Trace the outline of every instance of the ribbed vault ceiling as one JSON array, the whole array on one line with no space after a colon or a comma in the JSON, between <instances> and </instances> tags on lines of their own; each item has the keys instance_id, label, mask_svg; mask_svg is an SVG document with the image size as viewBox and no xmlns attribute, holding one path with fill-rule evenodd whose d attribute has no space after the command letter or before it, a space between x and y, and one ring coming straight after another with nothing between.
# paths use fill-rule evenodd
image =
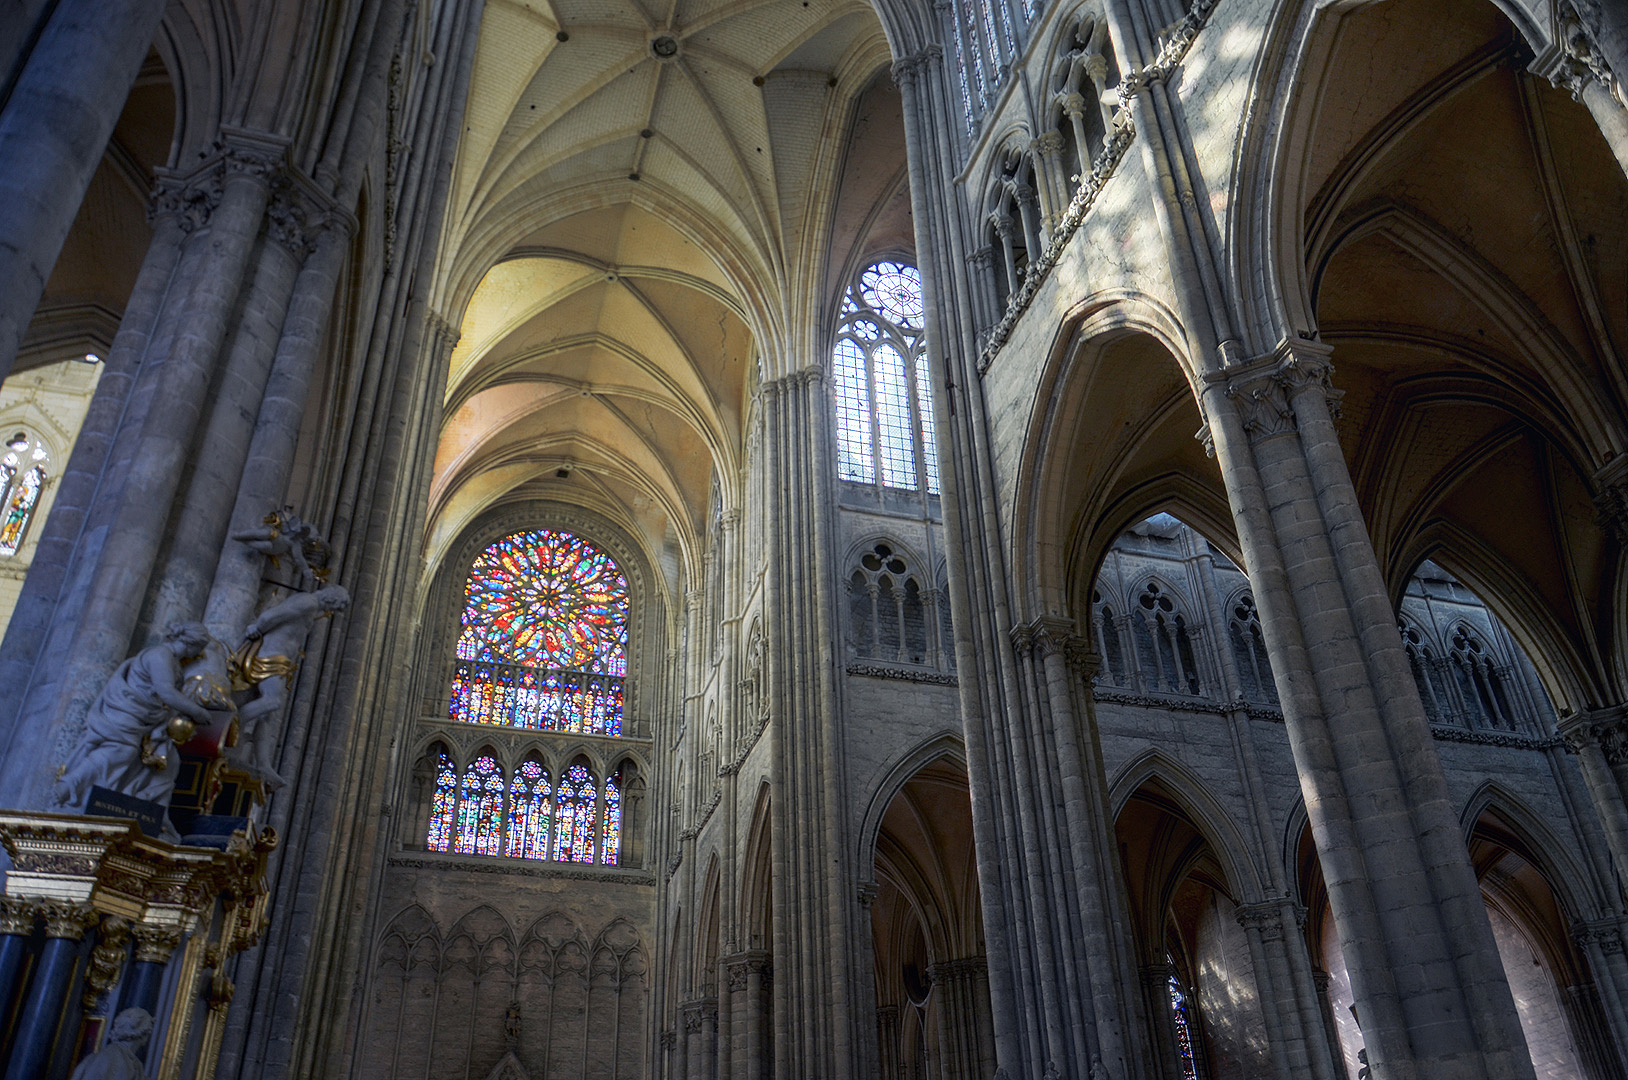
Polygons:
<instances>
[{"instance_id":1,"label":"ribbed vault ceiling","mask_svg":"<svg viewBox=\"0 0 1628 1080\"><path fill-rule=\"evenodd\" d=\"M516 498L551 498L594 508L629 527L674 577L681 566L693 574L716 480L724 505L738 505L749 382L758 369L775 371L791 342L783 327L808 323L809 304L817 307L833 189L854 98L888 58L880 27L869 6L856 0L488 0L448 211L437 304L460 323L461 337L451 359L426 539L432 566L453 537L487 507Z\"/></svg>"}]
</instances>

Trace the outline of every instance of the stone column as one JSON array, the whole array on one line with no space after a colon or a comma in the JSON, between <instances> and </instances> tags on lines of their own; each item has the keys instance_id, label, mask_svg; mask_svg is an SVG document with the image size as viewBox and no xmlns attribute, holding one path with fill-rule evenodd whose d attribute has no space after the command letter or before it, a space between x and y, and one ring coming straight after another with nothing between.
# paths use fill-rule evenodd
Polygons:
<instances>
[{"instance_id":1,"label":"stone column","mask_svg":"<svg viewBox=\"0 0 1628 1080\"><path fill-rule=\"evenodd\" d=\"M285 174L274 183L264 233L229 337L190 472L165 557L153 583L150 612L145 620L150 638L172 620L196 618L203 609L213 581L255 427L246 421L259 413L279 338L302 264L316 247L316 238L329 219L326 197L301 178Z\"/></svg>"},{"instance_id":2,"label":"stone column","mask_svg":"<svg viewBox=\"0 0 1628 1080\"><path fill-rule=\"evenodd\" d=\"M847 799L836 688L835 575L831 567L834 453L830 437L831 409L821 365L790 373L763 386L764 461L769 491L765 600L772 778L775 1007L777 1074L782 1080L856 1075L864 1067L857 1048L866 1041L855 1028L860 1014L869 1019L869 1005L858 1011L855 938L861 923L848 843Z\"/></svg>"},{"instance_id":3,"label":"stone column","mask_svg":"<svg viewBox=\"0 0 1628 1080\"><path fill-rule=\"evenodd\" d=\"M1476 1080L1533 1076L1519 1021L1424 713L1333 424L1329 348L1299 338L1256 360L1228 365L1204 377L1201 402L1251 575L1292 748L1376 1080Z\"/></svg>"},{"instance_id":4,"label":"stone column","mask_svg":"<svg viewBox=\"0 0 1628 1080\"><path fill-rule=\"evenodd\" d=\"M19 1015L10 1051L10 1060L4 1080L36 1080L44 1076L56 1041L58 1027L76 967L79 943L87 929L96 924L99 915L87 905L46 902L39 906L44 920L46 943L34 967Z\"/></svg>"},{"instance_id":5,"label":"stone column","mask_svg":"<svg viewBox=\"0 0 1628 1080\"><path fill-rule=\"evenodd\" d=\"M1571 931L1574 942L1585 956L1599 993L1600 1003L1619 1056L1628 1056L1628 955L1625 951L1622 924L1616 919L1610 918L1572 925Z\"/></svg>"},{"instance_id":6,"label":"stone column","mask_svg":"<svg viewBox=\"0 0 1628 1080\"><path fill-rule=\"evenodd\" d=\"M0 179L0 380L9 372L27 328L164 13L165 0L58 0L33 44L0 115L0 161L7 163Z\"/></svg>"},{"instance_id":7,"label":"stone column","mask_svg":"<svg viewBox=\"0 0 1628 1080\"><path fill-rule=\"evenodd\" d=\"M24 708L24 716L50 732L51 750L60 756L73 742L85 713L119 662L129 653L149 580L172 517L171 510L212 384L212 375L268 201L272 176L281 164L284 140L236 130L224 132L214 155L197 169L175 196L192 202L198 223L183 252L162 320L167 323L168 347L143 375L150 397L144 413L134 414L130 463L103 498L112 506L107 535L115 541L102 548L93 566L85 567L88 600L74 622L70 643L52 681L43 679ZM43 788L60 757L49 754L31 778Z\"/></svg>"},{"instance_id":8,"label":"stone column","mask_svg":"<svg viewBox=\"0 0 1628 1080\"><path fill-rule=\"evenodd\" d=\"M1624 868L1628 868L1628 802L1625 798L1623 779L1628 770L1628 705L1580 711L1563 717L1557 727L1569 751L1576 755L1589 795L1602 824L1617 878L1617 889L1622 890Z\"/></svg>"},{"instance_id":9,"label":"stone column","mask_svg":"<svg viewBox=\"0 0 1628 1080\"><path fill-rule=\"evenodd\" d=\"M175 928L137 924L132 931L135 942L134 956L121 995L118 1009L141 1008L155 1014L166 968L175 950L180 944L181 932Z\"/></svg>"},{"instance_id":10,"label":"stone column","mask_svg":"<svg viewBox=\"0 0 1628 1080\"><path fill-rule=\"evenodd\" d=\"M39 912L38 904L16 897L0 897L0 1016L9 1016L12 1002L24 964L28 946Z\"/></svg>"}]
</instances>

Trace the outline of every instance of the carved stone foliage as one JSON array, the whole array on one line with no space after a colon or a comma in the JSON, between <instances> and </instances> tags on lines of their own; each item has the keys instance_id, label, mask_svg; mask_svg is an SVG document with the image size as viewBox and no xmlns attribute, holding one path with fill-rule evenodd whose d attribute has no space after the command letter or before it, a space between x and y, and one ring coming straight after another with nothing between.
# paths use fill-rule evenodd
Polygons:
<instances>
[{"instance_id":1,"label":"carved stone foliage","mask_svg":"<svg viewBox=\"0 0 1628 1080\"><path fill-rule=\"evenodd\" d=\"M378 940L370 982L363 1076L434 1075L488 1075L510 1055L529 1076L564 1075L613 1078L643 1076L649 961L643 936L626 918L612 918L591 935L574 916L554 910L521 927L493 907L482 903L447 925L416 903L392 918Z\"/></svg>"}]
</instances>

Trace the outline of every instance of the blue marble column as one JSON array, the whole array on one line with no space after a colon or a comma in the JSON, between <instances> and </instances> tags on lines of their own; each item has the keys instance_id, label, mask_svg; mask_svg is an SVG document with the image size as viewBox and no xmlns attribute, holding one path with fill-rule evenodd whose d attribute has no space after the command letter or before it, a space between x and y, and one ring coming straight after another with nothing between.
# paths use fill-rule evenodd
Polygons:
<instances>
[{"instance_id":1,"label":"blue marble column","mask_svg":"<svg viewBox=\"0 0 1628 1080\"><path fill-rule=\"evenodd\" d=\"M50 1061L60 1019L77 963L79 943L84 933L97 919L96 911L84 905L49 903L40 906L45 920L46 943L27 988L4 1080L43 1080Z\"/></svg>"},{"instance_id":2,"label":"blue marble column","mask_svg":"<svg viewBox=\"0 0 1628 1080\"><path fill-rule=\"evenodd\" d=\"M174 928L137 925L132 932L136 943L134 957L124 982L117 1012L130 1008L140 1008L156 1016L158 1002L162 987L164 974L174 950L179 945L180 931Z\"/></svg>"},{"instance_id":3,"label":"blue marble column","mask_svg":"<svg viewBox=\"0 0 1628 1080\"><path fill-rule=\"evenodd\" d=\"M38 913L38 906L32 902L12 897L0 897L0 1016L8 1015L17 988L16 984L22 970L28 944Z\"/></svg>"}]
</instances>

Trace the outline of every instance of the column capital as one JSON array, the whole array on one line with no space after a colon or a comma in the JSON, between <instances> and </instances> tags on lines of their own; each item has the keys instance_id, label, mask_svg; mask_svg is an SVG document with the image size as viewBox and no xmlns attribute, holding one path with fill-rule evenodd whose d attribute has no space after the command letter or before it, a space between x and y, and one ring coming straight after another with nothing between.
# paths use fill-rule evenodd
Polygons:
<instances>
[{"instance_id":1,"label":"column capital","mask_svg":"<svg viewBox=\"0 0 1628 1080\"><path fill-rule=\"evenodd\" d=\"M1553 24L1553 41L1537 55L1529 66L1529 70L1549 80L1551 84L1569 92L1575 100L1581 100L1588 85L1594 83L1602 87L1623 107L1628 108L1623 86L1596 45L1594 33L1573 4L1563 1L1555 4L1555 18Z\"/></svg>"},{"instance_id":2,"label":"column capital","mask_svg":"<svg viewBox=\"0 0 1628 1080\"><path fill-rule=\"evenodd\" d=\"M1619 954L1624 952L1624 942L1620 925L1613 918L1593 921L1580 921L1572 924L1571 933L1574 941L1580 948L1597 947L1605 954Z\"/></svg>"},{"instance_id":3,"label":"column capital","mask_svg":"<svg viewBox=\"0 0 1628 1080\"><path fill-rule=\"evenodd\" d=\"M913 84L918 77L931 66L936 65L942 57L942 47L936 43L931 43L915 53L897 60L892 64L892 76L895 83L902 87L908 83Z\"/></svg>"},{"instance_id":4,"label":"column capital","mask_svg":"<svg viewBox=\"0 0 1628 1080\"><path fill-rule=\"evenodd\" d=\"M1600 526L1613 532L1620 543L1628 544L1628 454L1622 454L1608 462L1594 473L1596 521Z\"/></svg>"},{"instance_id":5,"label":"column capital","mask_svg":"<svg viewBox=\"0 0 1628 1080\"><path fill-rule=\"evenodd\" d=\"M79 940L89 928L97 924L99 914L92 905L52 901L46 901L38 907L43 920L46 937Z\"/></svg>"},{"instance_id":6,"label":"column capital","mask_svg":"<svg viewBox=\"0 0 1628 1080\"><path fill-rule=\"evenodd\" d=\"M1064 114L1072 118L1080 118L1084 116L1085 110L1085 97L1078 92L1058 93L1055 99Z\"/></svg>"},{"instance_id":7,"label":"column capital","mask_svg":"<svg viewBox=\"0 0 1628 1080\"><path fill-rule=\"evenodd\" d=\"M1235 917L1239 925L1247 930L1258 930L1264 940L1271 941L1282 940L1291 921L1296 928L1303 927L1307 914L1306 909L1288 897L1276 897L1262 901L1238 905L1235 911Z\"/></svg>"},{"instance_id":8,"label":"column capital","mask_svg":"<svg viewBox=\"0 0 1628 1080\"><path fill-rule=\"evenodd\" d=\"M856 896L862 907L869 909L879 894L879 884L874 881L859 881L856 886Z\"/></svg>"},{"instance_id":9,"label":"column capital","mask_svg":"<svg viewBox=\"0 0 1628 1080\"><path fill-rule=\"evenodd\" d=\"M40 912L40 903L23 897L9 896L0 896L0 935L24 935L31 934Z\"/></svg>"},{"instance_id":10,"label":"column capital","mask_svg":"<svg viewBox=\"0 0 1628 1080\"><path fill-rule=\"evenodd\" d=\"M1301 335L1285 339L1269 354L1205 374L1206 396L1213 405L1218 395L1238 410L1245 431L1254 442L1299 429L1294 404L1303 394L1316 393L1324 396L1331 416L1338 417L1341 392L1332 385L1331 347L1311 337Z\"/></svg>"},{"instance_id":11,"label":"column capital","mask_svg":"<svg viewBox=\"0 0 1628 1080\"><path fill-rule=\"evenodd\" d=\"M1558 732L1570 752L1576 754L1591 746L1599 748L1610 765L1628 764L1628 704L1602 708L1588 708L1566 715L1557 724Z\"/></svg>"},{"instance_id":12,"label":"column capital","mask_svg":"<svg viewBox=\"0 0 1628 1080\"><path fill-rule=\"evenodd\" d=\"M1031 144L1032 149L1039 155L1046 158L1054 156L1063 149L1063 139L1060 132L1054 129L1046 132L1034 139Z\"/></svg>"},{"instance_id":13,"label":"column capital","mask_svg":"<svg viewBox=\"0 0 1628 1080\"><path fill-rule=\"evenodd\" d=\"M176 927L165 927L137 924L132 931L136 943L135 958L136 962L163 964L168 962L173 951L179 946L181 935L180 929Z\"/></svg>"}]
</instances>

